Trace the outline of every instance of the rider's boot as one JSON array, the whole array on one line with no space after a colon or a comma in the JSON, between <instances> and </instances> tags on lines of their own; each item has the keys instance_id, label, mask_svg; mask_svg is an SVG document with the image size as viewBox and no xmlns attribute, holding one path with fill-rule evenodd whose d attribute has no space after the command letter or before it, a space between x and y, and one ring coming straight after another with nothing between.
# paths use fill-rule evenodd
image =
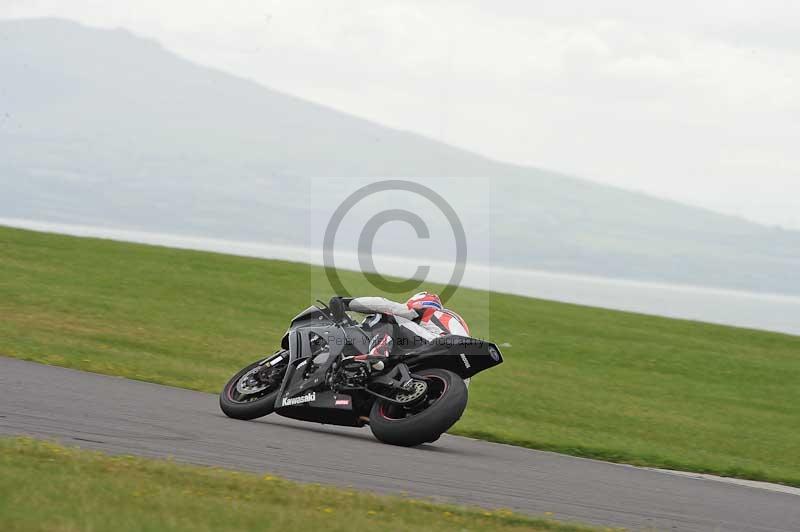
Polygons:
<instances>
[{"instance_id":1,"label":"rider's boot","mask_svg":"<svg viewBox=\"0 0 800 532\"><path fill-rule=\"evenodd\" d=\"M369 348L369 353L365 355L357 355L354 359L371 363L372 370L381 371L385 368L385 362L390 356L393 346L393 340L390 334L378 334L371 340Z\"/></svg>"}]
</instances>

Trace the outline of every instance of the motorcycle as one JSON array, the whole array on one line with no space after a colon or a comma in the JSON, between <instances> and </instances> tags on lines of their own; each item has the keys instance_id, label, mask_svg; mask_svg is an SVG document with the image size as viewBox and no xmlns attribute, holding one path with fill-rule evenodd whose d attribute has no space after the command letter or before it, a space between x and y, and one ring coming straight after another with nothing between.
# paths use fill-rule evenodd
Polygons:
<instances>
[{"instance_id":1,"label":"motorcycle","mask_svg":"<svg viewBox=\"0 0 800 532\"><path fill-rule=\"evenodd\" d=\"M495 344L478 339L452 335L442 336L429 341L419 336L419 325L405 318L381 314L368 315L360 324L351 318L342 299L336 296L328 303L310 307L294 318L277 352L242 369L225 386L220 395L220 408L229 418L251 420L274 413L289 418L325 424L356 427L369 426L374 436L384 443L408 447L434 442L460 419L467 405L469 379L478 373L503 363L501 351ZM390 355L379 360L369 355L376 342L390 334L394 345Z\"/></svg>"}]
</instances>

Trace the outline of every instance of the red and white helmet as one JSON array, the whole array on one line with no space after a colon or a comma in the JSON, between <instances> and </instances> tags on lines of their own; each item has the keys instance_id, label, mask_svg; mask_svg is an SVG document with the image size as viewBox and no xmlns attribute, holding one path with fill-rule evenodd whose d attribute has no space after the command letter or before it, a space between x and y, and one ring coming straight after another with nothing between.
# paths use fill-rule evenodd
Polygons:
<instances>
[{"instance_id":1,"label":"red and white helmet","mask_svg":"<svg viewBox=\"0 0 800 532\"><path fill-rule=\"evenodd\" d=\"M406 304L409 309L417 311L421 314L423 312L428 309L443 310L443 305L438 295L425 292L420 292L409 299Z\"/></svg>"}]
</instances>

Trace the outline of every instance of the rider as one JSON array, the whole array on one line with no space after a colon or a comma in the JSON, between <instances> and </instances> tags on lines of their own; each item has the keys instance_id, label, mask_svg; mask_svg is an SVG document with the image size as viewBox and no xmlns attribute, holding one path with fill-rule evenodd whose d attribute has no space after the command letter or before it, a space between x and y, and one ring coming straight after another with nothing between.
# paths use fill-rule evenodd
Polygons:
<instances>
[{"instance_id":1,"label":"rider","mask_svg":"<svg viewBox=\"0 0 800 532\"><path fill-rule=\"evenodd\" d=\"M469 329L465 321L456 313L444 307L438 295L426 292L422 292L413 296L404 304L377 297L360 297L347 301L347 309L364 314L380 314L393 316L397 320L398 324L410 330L416 336L427 342L431 342L438 337L446 335L470 336ZM391 335L385 333L374 337L370 345L369 358L372 360L389 357L393 343ZM372 365L377 369L382 368L383 364L379 362Z\"/></svg>"}]
</instances>

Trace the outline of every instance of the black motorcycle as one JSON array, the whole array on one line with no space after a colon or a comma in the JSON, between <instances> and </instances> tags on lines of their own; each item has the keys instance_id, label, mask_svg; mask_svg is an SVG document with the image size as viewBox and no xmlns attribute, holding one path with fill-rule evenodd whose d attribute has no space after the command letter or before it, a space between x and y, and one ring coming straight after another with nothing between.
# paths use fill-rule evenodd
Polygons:
<instances>
[{"instance_id":1,"label":"black motorcycle","mask_svg":"<svg viewBox=\"0 0 800 532\"><path fill-rule=\"evenodd\" d=\"M249 420L265 416L273 412L289 418L334 425L362 427L368 423L376 438L385 443L403 446L414 446L435 441L459 420L467 405L469 379L477 373L503 363L502 355L497 345L477 339L450 335L427 341L415 333L415 324L402 318L379 314L367 316L362 323L357 323L347 314L344 300L335 296L328 305L312 306L296 317L282 341L282 350L244 368L227 383L220 396L220 407L231 418ZM390 357L377 359L368 355L378 339L384 338L388 333L394 341Z\"/></svg>"}]
</instances>

